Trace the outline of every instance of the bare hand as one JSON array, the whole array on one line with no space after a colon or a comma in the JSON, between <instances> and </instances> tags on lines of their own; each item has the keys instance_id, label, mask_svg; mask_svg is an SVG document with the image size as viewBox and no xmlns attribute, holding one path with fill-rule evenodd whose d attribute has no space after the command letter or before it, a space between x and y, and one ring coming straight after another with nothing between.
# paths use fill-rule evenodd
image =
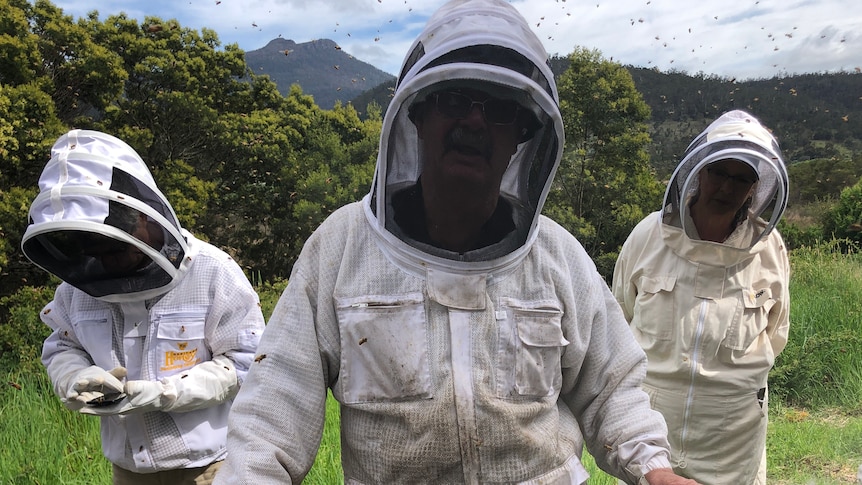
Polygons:
<instances>
[{"instance_id":1,"label":"bare hand","mask_svg":"<svg viewBox=\"0 0 862 485\"><path fill-rule=\"evenodd\" d=\"M653 470L645 474L645 477L650 485L699 485L699 483L694 480L682 477L677 475L669 468L662 468L660 469Z\"/></svg>"}]
</instances>

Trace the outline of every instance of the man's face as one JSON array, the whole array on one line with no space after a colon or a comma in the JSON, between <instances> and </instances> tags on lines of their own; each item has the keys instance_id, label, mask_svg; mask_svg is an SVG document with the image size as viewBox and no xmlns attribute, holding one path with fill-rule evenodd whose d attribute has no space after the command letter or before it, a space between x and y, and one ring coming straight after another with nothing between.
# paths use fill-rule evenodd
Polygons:
<instances>
[{"instance_id":1,"label":"man's face","mask_svg":"<svg viewBox=\"0 0 862 485\"><path fill-rule=\"evenodd\" d=\"M423 142L424 151L423 184L441 183L454 188L464 188L480 191L498 191L504 172L517 148L520 130L519 115L521 109L515 101L492 98L483 91L472 89L450 89L429 95L416 122L418 136Z\"/></svg>"}]
</instances>

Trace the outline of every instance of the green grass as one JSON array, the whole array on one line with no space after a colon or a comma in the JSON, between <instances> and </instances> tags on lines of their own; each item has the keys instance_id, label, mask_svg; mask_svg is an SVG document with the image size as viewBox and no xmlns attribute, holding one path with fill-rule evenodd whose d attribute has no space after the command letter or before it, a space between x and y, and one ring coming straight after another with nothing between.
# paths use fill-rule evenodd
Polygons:
<instances>
[{"instance_id":1,"label":"green grass","mask_svg":"<svg viewBox=\"0 0 862 485\"><path fill-rule=\"evenodd\" d=\"M43 376L24 376L11 373L4 380L20 386L20 391L8 383L0 389L0 447L3 451L3 458L0 462L0 483L7 485L59 485L110 484L110 466L101 453L97 419L65 410L47 386L47 378ZM771 418L768 436L768 477L772 485L837 485L854 483L856 466L862 462L862 415L849 413L845 410L832 408L809 412L799 408L786 407L778 401L770 401ZM339 417L337 403L330 397L327 404L327 422L316 462L303 483L314 485L327 485L344 483L340 462ZM585 454L584 463L591 476L589 485L616 485L616 479L597 469L591 457Z\"/></svg>"},{"instance_id":2,"label":"green grass","mask_svg":"<svg viewBox=\"0 0 862 485\"><path fill-rule=\"evenodd\" d=\"M0 390L0 447L3 457L0 461L0 483L7 485L58 485L111 484L111 468L101 451L98 418L85 416L65 409L54 395L45 377L24 376L13 373L7 375Z\"/></svg>"},{"instance_id":3,"label":"green grass","mask_svg":"<svg viewBox=\"0 0 862 485\"><path fill-rule=\"evenodd\" d=\"M778 357L770 378L772 395L789 404L805 408L837 406L852 411L862 411L862 254L855 252L848 255L834 251L837 242L813 248L802 248L792 251L790 288L791 298L791 325L789 342L784 352Z\"/></svg>"},{"instance_id":4,"label":"green grass","mask_svg":"<svg viewBox=\"0 0 862 485\"><path fill-rule=\"evenodd\" d=\"M786 408L781 405L775 405L770 408L771 417L768 434L768 475L776 479L770 481L773 485L788 484L809 484L823 485L855 483L857 467L862 460L862 415L849 415L840 409L823 409L811 413L797 408Z\"/></svg>"}]
</instances>

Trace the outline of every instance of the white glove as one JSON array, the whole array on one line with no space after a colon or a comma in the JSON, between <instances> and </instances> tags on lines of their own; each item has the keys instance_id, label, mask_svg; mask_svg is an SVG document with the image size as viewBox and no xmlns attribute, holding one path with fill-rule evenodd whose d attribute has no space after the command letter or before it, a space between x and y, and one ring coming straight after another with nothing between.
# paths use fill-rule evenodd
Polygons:
<instances>
[{"instance_id":1,"label":"white glove","mask_svg":"<svg viewBox=\"0 0 862 485\"><path fill-rule=\"evenodd\" d=\"M107 415L162 411L187 412L220 404L233 396L238 389L236 372L232 362L227 357L219 356L210 361L201 363L184 372L155 381L134 380L126 382L125 389L126 398L113 405L93 407L89 406L79 410L82 414Z\"/></svg>"},{"instance_id":2,"label":"white glove","mask_svg":"<svg viewBox=\"0 0 862 485\"><path fill-rule=\"evenodd\" d=\"M166 384L162 381L131 380L125 383L125 398L118 402L106 405L87 406L80 409L80 413L100 416L135 413L158 411L170 405L176 397L176 392L170 384Z\"/></svg>"},{"instance_id":3,"label":"white glove","mask_svg":"<svg viewBox=\"0 0 862 485\"><path fill-rule=\"evenodd\" d=\"M93 365L70 373L62 377L55 386L63 403L71 410L78 410L86 406L88 402L107 397L116 396L123 393L124 387L120 380L126 376L126 369L122 367L117 367L108 372L100 367Z\"/></svg>"}]
</instances>

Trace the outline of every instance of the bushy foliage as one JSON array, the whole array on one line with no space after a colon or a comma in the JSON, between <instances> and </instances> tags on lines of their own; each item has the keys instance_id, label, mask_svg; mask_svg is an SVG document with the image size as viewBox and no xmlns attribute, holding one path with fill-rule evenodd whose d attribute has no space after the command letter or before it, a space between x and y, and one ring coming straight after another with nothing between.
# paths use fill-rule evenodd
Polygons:
<instances>
[{"instance_id":1,"label":"bushy foliage","mask_svg":"<svg viewBox=\"0 0 862 485\"><path fill-rule=\"evenodd\" d=\"M40 359L43 340L50 334L50 328L41 321L39 315L43 307L52 299L54 294L53 289L46 287L35 287L26 286L19 288L13 295L0 297L0 370L18 369L27 372L42 372Z\"/></svg>"},{"instance_id":2,"label":"bushy foliage","mask_svg":"<svg viewBox=\"0 0 862 485\"><path fill-rule=\"evenodd\" d=\"M98 129L123 139L143 157L185 228L231 253L246 270L256 270L264 280L286 279L305 239L329 212L364 195L370 185L381 121L379 108L363 121L349 105L323 111L297 86L285 97L268 77L254 75L246 66L244 52L234 44L222 47L214 31L188 29L175 21L148 16L142 23L121 13L101 20L95 12L76 21L47 0L39 0L32 4L15 0L0 0L2 48L0 57L0 179L0 269L3 273L0 294L10 294L23 285L39 285L47 281L44 272L27 262L18 249L27 221L27 210L36 192L36 179L49 158L52 142L69 128Z\"/></svg>"},{"instance_id":3,"label":"bushy foliage","mask_svg":"<svg viewBox=\"0 0 862 485\"><path fill-rule=\"evenodd\" d=\"M806 225L790 222L785 218L780 220L778 226L778 230L784 240L786 247L790 250L808 246L809 247L818 245L824 241L823 227L819 224L811 225Z\"/></svg>"},{"instance_id":4,"label":"bushy foliage","mask_svg":"<svg viewBox=\"0 0 862 485\"><path fill-rule=\"evenodd\" d=\"M568 68L559 78L560 106L565 129L566 149L543 212L575 234L596 262L600 272L609 280L613 269L612 260L634 226L649 213L659 208L663 190L651 168L646 150L650 140L646 123L650 115L649 109L636 89L628 71L617 63L603 59L598 51L578 49L568 57Z\"/></svg>"},{"instance_id":5,"label":"bushy foliage","mask_svg":"<svg viewBox=\"0 0 862 485\"><path fill-rule=\"evenodd\" d=\"M843 190L840 195L837 202L832 209L825 214L823 220L823 231L828 235L841 239L846 239L857 243L862 243L862 180L859 180L856 184Z\"/></svg>"},{"instance_id":6,"label":"bushy foliage","mask_svg":"<svg viewBox=\"0 0 862 485\"><path fill-rule=\"evenodd\" d=\"M823 159L815 159L792 164L788 168L788 174L790 181L790 188L788 201L789 205L810 203L838 197L841 191L857 183L862 175L862 152L852 156L848 155Z\"/></svg>"}]
</instances>

